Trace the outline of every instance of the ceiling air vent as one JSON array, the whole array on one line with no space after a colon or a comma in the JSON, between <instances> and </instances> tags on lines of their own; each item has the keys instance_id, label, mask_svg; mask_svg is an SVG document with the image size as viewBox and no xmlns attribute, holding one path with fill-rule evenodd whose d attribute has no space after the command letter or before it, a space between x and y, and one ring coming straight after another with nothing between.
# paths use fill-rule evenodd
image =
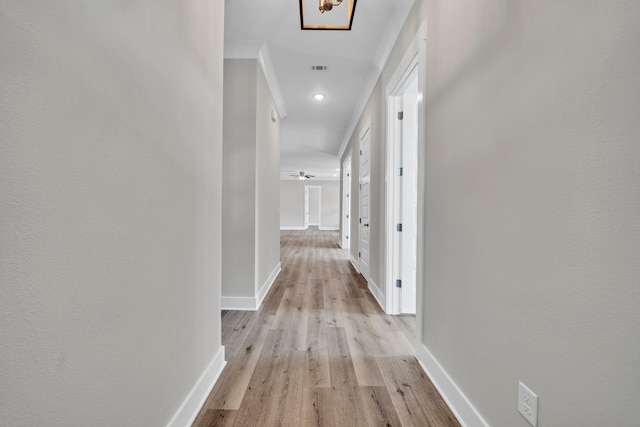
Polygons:
<instances>
[{"instance_id":1,"label":"ceiling air vent","mask_svg":"<svg viewBox=\"0 0 640 427\"><path fill-rule=\"evenodd\" d=\"M311 68L311 70L316 71L326 71L328 67L325 65L312 65Z\"/></svg>"}]
</instances>

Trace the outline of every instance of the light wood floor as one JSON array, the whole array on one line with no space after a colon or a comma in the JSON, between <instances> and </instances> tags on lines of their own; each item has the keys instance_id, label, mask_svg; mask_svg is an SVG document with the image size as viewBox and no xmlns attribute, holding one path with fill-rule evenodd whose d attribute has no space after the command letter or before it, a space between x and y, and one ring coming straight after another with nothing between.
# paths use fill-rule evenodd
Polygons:
<instances>
[{"instance_id":1,"label":"light wood floor","mask_svg":"<svg viewBox=\"0 0 640 427\"><path fill-rule=\"evenodd\" d=\"M371 295L363 278L357 274L338 245L338 232L316 231L287 231L281 237L282 270L258 312L223 311L222 316L222 337L228 363L194 423L196 427L216 426L460 426L417 362L412 344L415 325L413 316L386 316Z\"/></svg>"}]
</instances>

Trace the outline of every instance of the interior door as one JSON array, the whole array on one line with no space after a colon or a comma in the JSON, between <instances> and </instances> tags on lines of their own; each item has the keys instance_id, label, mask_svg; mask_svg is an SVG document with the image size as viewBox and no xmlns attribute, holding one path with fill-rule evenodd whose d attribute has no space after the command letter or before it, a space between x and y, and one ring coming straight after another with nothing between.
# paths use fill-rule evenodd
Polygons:
<instances>
[{"instance_id":1,"label":"interior door","mask_svg":"<svg viewBox=\"0 0 640 427\"><path fill-rule=\"evenodd\" d=\"M305 186L306 190L306 194L308 194L307 209L307 226L321 226L321 186Z\"/></svg>"},{"instance_id":2,"label":"interior door","mask_svg":"<svg viewBox=\"0 0 640 427\"><path fill-rule=\"evenodd\" d=\"M401 292L401 313L416 314L416 284L417 262L417 213L418 135L417 79L415 79L415 88L411 87L403 97L402 144L402 159L403 175L401 181L402 185L401 200L402 219L401 268L402 285Z\"/></svg>"},{"instance_id":3,"label":"interior door","mask_svg":"<svg viewBox=\"0 0 640 427\"><path fill-rule=\"evenodd\" d=\"M309 222L309 190L306 186L305 189L304 210L304 228L308 230Z\"/></svg>"},{"instance_id":4,"label":"interior door","mask_svg":"<svg viewBox=\"0 0 640 427\"><path fill-rule=\"evenodd\" d=\"M358 263L360 272L368 282L370 275L370 136L370 124L368 124L361 134L360 141L360 207L359 230L359 259Z\"/></svg>"},{"instance_id":5,"label":"interior door","mask_svg":"<svg viewBox=\"0 0 640 427\"><path fill-rule=\"evenodd\" d=\"M343 164L343 200L342 209L343 213L342 222L342 229L343 233L342 242L342 249L350 249L350 231L351 221L350 217L351 209L351 201L350 197L351 187L351 157Z\"/></svg>"}]
</instances>

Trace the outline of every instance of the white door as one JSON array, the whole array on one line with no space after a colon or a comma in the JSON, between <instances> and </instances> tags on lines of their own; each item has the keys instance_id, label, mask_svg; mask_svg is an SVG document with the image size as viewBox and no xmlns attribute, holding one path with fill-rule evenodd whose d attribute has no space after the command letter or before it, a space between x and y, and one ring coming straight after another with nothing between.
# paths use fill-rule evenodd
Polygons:
<instances>
[{"instance_id":1,"label":"white door","mask_svg":"<svg viewBox=\"0 0 640 427\"><path fill-rule=\"evenodd\" d=\"M309 222L309 188L305 186L304 212L304 228L308 230Z\"/></svg>"},{"instance_id":2,"label":"white door","mask_svg":"<svg viewBox=\"0 0 640 427\"><path fill-rule=\"evenodd\" d=\"M342 249L350 249L351 208L351 200L350 196L351 188L351 159L350 157L343 163L343 184L342 225Z\"/></svg>"},{"instance_id":3,"label":"white door","mask_svg":"<svg viewBox=\"0 0 640 427\"><path fill-rule=\"evenodd\" d=\"M308 226L321 226L320 222L321 198L320 194L321 188L313 186L308 186Z\"/></svg>"},{"instance_id":4,"label":"white door","mask_svg":"<svg viewBox=\"0 0 640 427\"><path fill-rule=\"evenodd\" d=\"M370 129L371 125L369 121L360 135L360 196L359 239L359 258L358 265L360 272L368 282L370 275L370 179Z\"/></svg>"},{"instance_id":5,"label":"white door","mask_svg":"<svg viewBox=\"0 0 640 427\"><path fill-rule=\"evenodd\" d=\"M418 115L417 82L416 78L415 85L411 85L403 97L402 144L402 163L403 173L400 181L402 189L401 196L402 227L401 238L401 278L402 282L401 293L401 313L415 314L416 308L417 228L417 186L418 164L417 160L418 154Z\"/></svg>"},{"instance_id":6,"label":"white door","mask_svg":"<svg viewBox=\"0 0 640 427\"><path fill-rule=\"evenodd\" d=\"M418 76L416 67L409 67L404 77L400 79L398 85L390 94L388 116L389 139L387 149L389 161L387 188L387 209L386 213L388 270L387 271L387 289L389 298L385 310L390 314L415 314L417 303L417 259L418 225L418 99Z\"/></svg>"}]
</instances>

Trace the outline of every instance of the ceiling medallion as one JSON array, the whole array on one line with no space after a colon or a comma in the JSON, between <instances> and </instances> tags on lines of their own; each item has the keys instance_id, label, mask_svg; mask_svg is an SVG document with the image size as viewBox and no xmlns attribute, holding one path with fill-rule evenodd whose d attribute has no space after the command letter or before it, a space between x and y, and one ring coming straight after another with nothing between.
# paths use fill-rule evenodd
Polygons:
<instances>
[{"instance_id":1,"label":"ceiling medallion","mask_svg":"<svg viewBox=\"0 0 640 427\"><path fill-rule=\"evenodd\" d=\"M300 8L301 30L351 30L357 0L316 0L299 0ZM346 7L339 7L344 3Z\"/></svg>"}]
</instances>

